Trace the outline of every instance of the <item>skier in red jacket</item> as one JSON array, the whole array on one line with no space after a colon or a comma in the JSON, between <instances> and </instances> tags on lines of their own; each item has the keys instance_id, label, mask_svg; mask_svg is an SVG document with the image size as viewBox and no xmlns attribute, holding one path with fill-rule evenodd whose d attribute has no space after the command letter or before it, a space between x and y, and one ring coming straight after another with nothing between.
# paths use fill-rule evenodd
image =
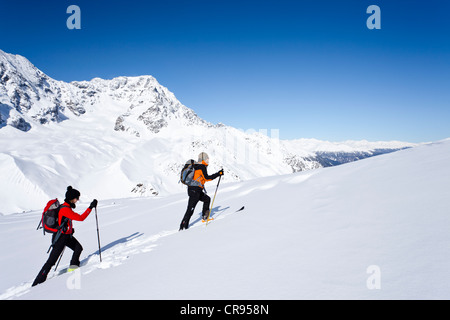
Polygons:
<instances>
[{"instance_id":1,"label":"skier in red jacket","mask_svg":"<svg viewBox=\"0 0 450 320\"><path fill-rule=\"evenodd\" d=\"M62 252L66 246L73 250L73 254L70 263L70 268L75 268L80 266L79 258L83 249L81 245L73 235L74 231L72 223L72 220L80 221L84 221L91 212L91 210L97 206L97 200L94 199L84 213L80 215L71 210L76 207L76 203L79 199L80 195L79 191L69 186L66 193L64 202L59 211L58 221L60 228L62 226L61 233L57 239L55 239L57 233L53 234L52 241L52 250L48 259L31 286L34 286L43 282L47 279L47 276L52 267L57 261Z\"/></svg>"}]
</instances>

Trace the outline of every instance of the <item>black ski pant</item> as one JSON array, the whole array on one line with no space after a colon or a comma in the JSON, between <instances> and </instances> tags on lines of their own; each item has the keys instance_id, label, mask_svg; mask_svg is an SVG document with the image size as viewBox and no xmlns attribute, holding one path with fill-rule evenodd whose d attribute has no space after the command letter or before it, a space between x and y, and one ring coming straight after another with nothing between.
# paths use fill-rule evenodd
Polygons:
<instances>
[{"instance_id":1,"label":"black ski pant","mask_svg":"<svg viewBox=\"0 0 450 320\"><path fill-rule=\"evenodd\" d=\"M79 266L80 264L79 258L83 249L81 245L73 235L61 234L59 238L54 245L48 259L40 271L33 283L32 286L34 286L45 281L49 272L58 260L61 254L66 246L73 250L73 254L69 265L75 265ZM52 241L53 244L56 234L53 234Z\"/></svg>"},{"instance_id":2,"label":"black ski pant","mask_svg":"<svg viewBox=\"0 0 450 320\"><path fill-rule=\"evenodd\" d=\"M190 219L198 202L201 201L203 202L203 207L202 211L203 215L207 214L210 204L211 199L208 195L204 193L202 188L197 187L188 187L188 193L189 197L187 209L180 226L180 230L188 228Z\"/></svg>"}]
</instances>

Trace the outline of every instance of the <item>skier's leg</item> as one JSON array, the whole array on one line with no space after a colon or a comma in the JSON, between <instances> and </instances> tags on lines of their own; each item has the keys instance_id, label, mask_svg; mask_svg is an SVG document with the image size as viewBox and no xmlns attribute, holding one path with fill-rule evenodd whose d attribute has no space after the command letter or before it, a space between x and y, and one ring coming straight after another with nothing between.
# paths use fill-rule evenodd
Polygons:
<instances>
[{"instance_id":1,"label":"skier's leg","mask_svg":"<svg viewBox=\"0 0 450 320\"><path fill-rule=\"evenodd\" d=\"M210 208L209 209L210 205L211 199L207 194L203 193L202 192L200 199L200 201L203 201L203 205L202 216L205 221L208 217Z\"/></svg>"},{"instance_id":2,"label":"skier's leg","mask_svg":"<svg viewBox=\"0 0 450 320\"><path fill-rule=\"evenodd\" d=\"M34 286L43 282L47 279L47 276L50 271L52 267L57 261L63 250L65 246L67 238L67 236L63 234L62 233L58 240L53 247L48 259L38 274L33 283L32 286ZM53 240L55 235L53 235L52 240Z\"/></svg>"},{"instance_id":3,"label":"skier's leg","mask_svg":"<svg viewBox=\"0 0 450 320\"><path fill-rule=\"evenodd\" d=\"M69 239L66 244L67 246L68 247L73 250L73 254L70 263L71 266L76 265L76 266L80 266L80 262L79 258L83 249L83 248L76 238L72 236Z\"/></svg>"},{"instance_id":4,"label":"skier's leg","mask_svg":"<svg viewBox=\"0 0 450 320\"><path fill-rule=\"evenodd\" d=\"M190 219L199 200L199 193L197 190L193 189L188 189L189 200L188 203L187 209L180 225L180 230L186 229L189 227L189 223Z\"/></svg>"}]
</instances>

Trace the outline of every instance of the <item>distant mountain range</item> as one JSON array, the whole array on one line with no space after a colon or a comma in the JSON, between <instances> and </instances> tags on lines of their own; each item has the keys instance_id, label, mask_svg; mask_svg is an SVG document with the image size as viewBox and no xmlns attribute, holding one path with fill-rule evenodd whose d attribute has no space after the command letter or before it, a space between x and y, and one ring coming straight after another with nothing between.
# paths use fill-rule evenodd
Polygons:
<instances>
[{"instance_id":1,"label":"distant mountain range","mask_svg":"<svg viewBox=\"0 0 450 320\"><path fill-rule=\"evenodd\" d=\"M0 213L10 213L38 208L49 198L63 195L65 188L70 184L87 196L102 199L157 195L163 195L182 191L184 187L178 183L179 170L186 161L204 150L210 155L211 161L209 169L212 173L224 167L224 182L246 180L264 176L277 175L337 165L414 146L415 144L395 141L385 142L349 141L336 143L311 139L279 140L276 133L269 130L268 135L250 130L246 132L223 124L212 124L202 119L191 109L185 106L152 76L128 77L119 77L109 80L95 78L90 81L76 81L69 83L55 80L46 75L24 57L0 51L0 209Z\"/></svg>"}]
</instances>

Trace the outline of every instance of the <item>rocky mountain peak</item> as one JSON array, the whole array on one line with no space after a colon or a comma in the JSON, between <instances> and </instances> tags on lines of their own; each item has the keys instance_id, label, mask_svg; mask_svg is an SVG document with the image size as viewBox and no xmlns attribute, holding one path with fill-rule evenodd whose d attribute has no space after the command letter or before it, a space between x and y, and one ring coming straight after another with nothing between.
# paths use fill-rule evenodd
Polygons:
<instances>
[{"instance_id":1,"label":"rocky mountain peak","mask_svg":"<svg viewBox=\"0 0 450 320\"><path fill-rule=\"evenodd\" d=\"M114 130L128 132L137 136L142 135L142 127L146 128L150 133L157 133L163 128L167 127L171 121L175 121L179 125L194 125L211 126L201 119L190 109L181 104L172 92L158 83L156 79L149 75L134 77L117 77L110 80L95 78L89 81L74 81L70 83L54 80L46 75L22 56L9 54L0 51L0 128L9 125L26 132L36 125L41 125L51 122L59 122L85 114L87 109L102 112L102 107L106 107L111 100L123 105L123 109L116 115Z\"/></svg>"}]
</instances>

